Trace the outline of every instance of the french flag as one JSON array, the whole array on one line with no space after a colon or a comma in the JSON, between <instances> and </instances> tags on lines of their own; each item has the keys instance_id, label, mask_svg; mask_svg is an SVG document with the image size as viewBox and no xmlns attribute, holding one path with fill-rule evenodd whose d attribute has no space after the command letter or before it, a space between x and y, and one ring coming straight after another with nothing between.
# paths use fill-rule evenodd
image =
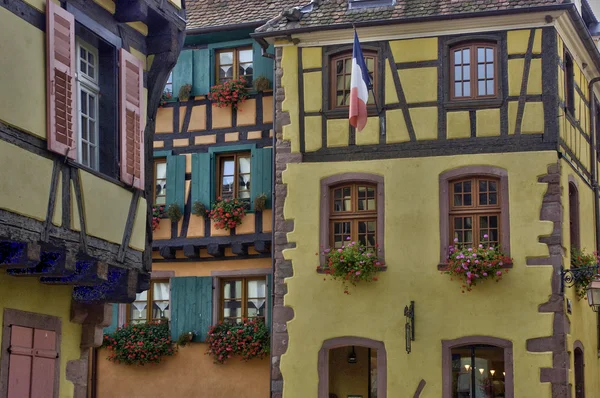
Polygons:
<instances>
[{"instance_id":1,"label":"french flag","mask_svg":"<svg viewBox=\"0 0 600 398\"><path fill-rule=\"evenodd\" d=\"M351 80L351 87L349 107L349 121L352 126L356 128L359 132L363 130L367 122L367 112L368 92L371 85L370 78L358 37L357 33L355 30L352 61Z\"/></svg>"}]
</instances>

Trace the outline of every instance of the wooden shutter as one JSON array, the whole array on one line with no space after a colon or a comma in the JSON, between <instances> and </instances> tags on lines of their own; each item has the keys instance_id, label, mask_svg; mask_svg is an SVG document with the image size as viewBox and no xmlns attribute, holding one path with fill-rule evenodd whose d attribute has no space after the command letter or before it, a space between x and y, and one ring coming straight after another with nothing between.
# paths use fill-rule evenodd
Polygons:
<instances>
[{"instance_id":1,"label":"wooden shutter","mask_svg":"<svg viewBox=\"0 0 600 398\"><path fill-rule=\"evenodd\" d=\"M53 398L55 385L55 368L58 356L56 341L56 333L53 331L16 326L12 326L10 347L8 391L8 398L34 397L39 398Z\"/></svg>"},{"instance_id":2,"label":"wooden shutter","mask_svg":"<svg viewBox=\"0 0 600 398\"><path fill-rule=\"evenodd\" d=\"M192 204L198 201L205 205L208 210L211 204L211 192L216 184L214 183L215 179L214 177L215 173L211 168L211 154L207 153L194 153L192 156L192 180L191 184L192 194Z\"/></svg>"},{"instance_id":3,"label":"wooden shutter","mask_svg":"<svg viewBox=\"0 0 600 398\"><path fill-rule=\"evenodd\" d=\"M185 180L186 158L184 155L167 156L167 176L166 199L166 204L169 205L175 203L179 205L182 211L184 210L185 200Z\"/></svg>"},{"instance_id":4,"label":"wooden shutter","mask_svg":"<svg viewBox=\"0 0 600 398\"><path fill-rule=\"evenodd\" d=\"M209 329L212 324L212 277L176 277L171 279L171 328L172 338L176 340L181 334L196 330L198 334L194 341L204 342Z\"/></svg>"},{"instance_id":5,"label":"wooden shutter","mask_svg":"<svg viewBox=\"0 0 600 398\"><path fill-rule=\"evenodd\" d=\"M75 26L74 16L51 1L47 1L47 27L46 31L47 47L47 141L49 150L76 159L76 128L75 83L74 78L76 71L75 37L74 32Z\"/></svg>"},{"instance_id":6,"label":"wooden shutter","mask_svg":"<svg viewBox=\"0 0 600 398\"><path fill-rule=\"evenodd\" d=\"M181 51L180 55L176 64L172 71L173 85L173 97L179 97L179 92L182 86L186 84L192 84L192 93L193 91L193 68L194 70L193 63L193 50L185 50ZM200 69L205 69L203 68L197 68Z\"/></svg>"},{"instance_id":7,"label":"wooden shutter","mask_svg":"<svg viewBox=\"0 0 600 398\"><path fill-rule=\"evenodd\" d=\"M251 171L251 196L252 202L259 195L263 193L267 194L267 201L266 206L271 208L272 178L272 148L257 148L252 150ZM252 203L252 207L254 210L254 203Z\"/></svg>"},{"instance_id":8,"label":"wooden shutter","mask_svg":"<svg viewBox=\"0 0 600 398\"><path fill-rule=\"evenodd\" d=\"M111 334L115 332L118 326L119 310L119 304L112 304L112 313L111 324L107 327L103 329L103 333L106 334Z\"/></svg>"},{"instance_id":9,"label":"wooden shutter","mask_svg":"<svg viewBox=\"0 0 600 398\"><path fill-rule=\"evenodd\" d=\"M144 143L142 111L144 106L143 89L143 69L141 61L123 49L120 49L120 69L119 73L120 105L121 167L121 181L140 189L144 190L144 162L145 158Z\"/></svg>"}]
</instances>

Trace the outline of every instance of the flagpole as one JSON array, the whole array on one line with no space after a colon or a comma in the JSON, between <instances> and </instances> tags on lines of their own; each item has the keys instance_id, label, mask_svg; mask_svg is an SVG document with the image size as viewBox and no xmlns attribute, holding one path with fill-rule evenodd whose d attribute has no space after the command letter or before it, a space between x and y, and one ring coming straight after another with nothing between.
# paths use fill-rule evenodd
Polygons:
<instances>
[{"instance_id":1,"label":"flagpole","mask_svg":"<svg viewBox=\"0 0 600 398\"><path fill-rule=\"evenodd\" d=\"M385 135L386 133L386 129L385 120L386 119L381 117L381 111L378 106L376 94L375 95L373 83L370 78L369 80L369 84L368 88L371 92L373 95L374 103L376 108L377 114L380 120L380 129L381 135ZM358 35L357 32L356 27L354 23L352 23L352 26L356 35ZM376 67L375 64L374 67Z\"/></svg>"}]
</instances>

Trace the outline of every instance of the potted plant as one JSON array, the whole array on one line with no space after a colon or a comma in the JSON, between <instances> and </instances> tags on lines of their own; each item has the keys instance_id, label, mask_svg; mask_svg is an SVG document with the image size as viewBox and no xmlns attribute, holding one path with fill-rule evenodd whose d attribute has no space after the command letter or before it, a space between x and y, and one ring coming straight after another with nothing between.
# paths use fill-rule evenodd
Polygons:
<instances>
[{"instance_id":1,"label":"potted plant","mask_svg":"<svg viewBox=\"0 0 600 398\"><path fill-rule=\"evenodd\" d=\"M244 318L241 323L234 323L222 322L211 327L208 333L207 338L208 347L206 354L212 356L215 364L223 364L229 359L235 356L239 356L241 360L248 361L254 358L264 358L269 354L270 344L269 331L262 318L256 318L249 320Z\"/></svg>"},{"instance_id":2,"label":"potted plant","mask_svg":"<svg viewBox=\"0 0 600 398\"><path fill-rule=\"evenodd\" d=\"M270 89L271 83L269 79L267 77L263 76L258 76L258 77L254 79L253 83L254 87L257 92L263 92Z\"/></svg>"},{"instance_id":3,"label":"potted plant","mask_svg":"<svg viewBox=\"0 0 600 398\"><path fill-rule=\"evenodd\" d=\"M172 98L172 93L169 91L164 91L161 96L159 107L164 107L168 101L170 101Z\"/></svg>"},{"instance_id":4,"label":"potted plant","mask_svg":"<svg viewBox=\"0 0 600 398\"><path fill-rule=\"evenodd\" d=\"M450 246L447 267L442 273L450 275L452 279L455 277L463 281L462 288L462 292L471 291L473 287L482 282L489 279L493 279L497 282L501 280L504 273L508 273L508 269L504 269L504 267L513 263L512 259L504 254L500 249L495 247L484 241L474 248L464 245L458 245L458 239L454 239L456 246ZM488 239L487 233L483 238Z\"/></svg>"},{"instance_id":5,"label":"potted plant","mask_svg":"<svg viewBox=\"0 0 600 398\"><path fill-rule=\"evenodd\" d=\"M242 220L245 216L246 206L246 202L238 199L226 199L222 200L222 198L218 197L216 202L213 203L212 209L208 214L213 222L216 229L222 229L229 230L241 224Z\"/></svg>"},{"instance_id":6,"label":"potted plant","mask_svg":"<svg viewBox=\"0 0 600 398\"><path fill-rule=\"evenodd\" d=\"M176 343L179 346L185 346L193 341L193 339L198 333L195 329L194 331L190 331L182 333L179 337Z\"/></svg>"},{"instance_id":7,"label":"potted plant","mask_svg":"<svg viewBox=\"0 0 600 398\"><path fill-rule=\"evenodd\" d=\"M376 273L384 267L384 263L377 257L375 252L372 248L367 248L359 242L351 241L351 237L347 237L345 244L338 248L331 248L325 249L322 253L326 263L316 269L323 271L334 280L341 280L343 285L345 294L350 294L348 284L356 286L358 282L366 282L377 281Z\"/></svg>"},{"instance_id":8,"label":"potted plant","mask_svg":"<svg viewBox=\"0 0 600 398\"><path fill-rule=\"evenodd\" d=\"M167 214L168 218L173 222L178 222L183 216L182 210L180 206L176 203L175 203L168 205Z\"/></svg>"},{"instance_id":9,"label":"potted plant","mask_svg":"<svg viewBox=\"0 0 600 398\"><path fill-rule=\"evenodd\" d=\"M221 108L230 106L234 109L238 109L239 105L245 101L248 97L248 92L247 81L243 78L232 80L211 87L209 97L212 101L213 105Z\"/></svg>"},{"instance_id":10,"label":"potted plant","mask_svg":"<svg viewBox=\"0 0 600 398\"><path fill-rule=\"evenodd\" d=\"M570 262L571 268L582 268L598 266L600 259L596 251L592 254L588 254L574 247L571 250L571 260ZM586 296L586 290L588 286L598 272L592 268L591 269L578 273L574 280L574 285L576 293L579 299L584 299Z\"/></svg>"},{"instance_id":11,"label":"potted plant","mask_svg":"<svg viewBox=\"0 0 600 398\"><path fill-rule=\"evenodd\" d=\"M178 97L180 102L184 102L188 100L189 99L192 88L192 85L190 84L186 84L182 85L179 91L179 97Z\"/></svg>"},{"instance_id":12,"label":"potted plant","mask_svg":"<svg viewBox=\"0 0 600 398\"><path fill-rule=\"evenodd\" d=\"M192 214L193 214L200 217L201 216L205 216L208 211L207 212L206 206L201 202L197 201L193 203L192 208Z\"/></svg>"},{"instance_id":13,"label":"potted plant","mask_svg":"<svg viewBox=\"0 0 600 398\"><path fill-rule=\"evenodd\" d=\"M152 209L152 229L153 231L159 228L160 220L166 217L165 206L163 205L154 205Z\"/></svg>"},{"instance_id":14,"label":"potted plant","mask_svg":"<svg viewBox=\"0 0 600 398\"><path fill-rule=\"evenodd\" d=\"M171 356L175 354L176 350L171 339L168 322L150 322L143 324L130 324L119 328L113 333L104 335L103 345L110 353L107 359L116 363L143 366L149 363L154 364L158 363L166 356Z\"/></svg>"},{"instance_id":15,"label":"potted plant","mask_svg":"<svg viewBox=\"0 0 600 398\"><path fill-rule=\"evenodd\" d=\"M266 208L267 196L265 193L261 193L261 194L257 196L254 200L254 207L255 211L262 211Z\"/></svg>"}]
</instances>

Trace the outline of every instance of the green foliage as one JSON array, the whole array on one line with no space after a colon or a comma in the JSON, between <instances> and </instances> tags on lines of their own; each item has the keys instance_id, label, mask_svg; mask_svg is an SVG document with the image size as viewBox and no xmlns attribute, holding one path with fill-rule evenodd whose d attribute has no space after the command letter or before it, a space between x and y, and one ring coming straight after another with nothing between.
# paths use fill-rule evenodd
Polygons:
<instances>
[{"instance_id":1,"label":"green foliage","mask_svg":"<svg viewBox=\"0 0 600 398\"><path fill-rule=\"evenodd\" d=\"M180 206L176 203L172 203L174 204L169 205L166 213L168 218L173 222L178 222L183 216L182 210Z\"/></svg>"},{"instance_id":2,"label":"green foliage","mask_svg":"<svg viewBox=\"0 0 600 398\"><path fill-rule=\"evenodd\" d=\"M163 205L154 205L152 209L152 229L153 231L156 229L161 227L159 227L160 219L161 219L166 217L165 206Z\"/></svg>"},{"instance_id":3,"label":"green foliage","mask_svg":"<svg viewBox=\"0 0 600 398\"><path fill-rule=\"evenodd\" d=\"M511 258L503 254L501 250L483 242L475 248L464 246L450 246L449 251L448 264L447 268L443 273L447 274L462 280L462 292L471 291L473 286L487 279L495 279L497 283L502 277L503 273L508 273L509 269L503 269L505 265L509 265L513 263ZM483 238L488 239L487 234Z\"/></svg>"},{"instance_id":4,"label":"green foliage","mask_svg":"<svg viewBox=\"0 0 600 398\"><path fill-rule=\"evenodd\" d=\"M170 336L168 322L152 322L144 324L131 324L117 329L114 333L104 335L103 347L107 348L110 353L107 359L116 363L124 363L130 365L134 365L143 366L149 363L159 363L163 357L175 355L176 350Z\"/></svg>"},{"instance_id":5,"label":"green foliage","mask_svg":"<svg viewBox=\"0 0 600 398\"><path fill-rule=\"evenodd\" d=\"M591 254L586 254L585 252L573 247L571 249L571 268L590 267L598 266L598 258L597 253ZM597 269L591 269L578 273L574 279L574 286L579 299L585 298L587 286L591 283L597 273Z\"/></svg>"},{"instance_id":6,"label":"green foliage","mask_svg":"<svg viewBox=\"0 0 600 398\"><path fill-rule=\"evenodd\" d=\"M200 217L201 216L206 216L207 211L206 206L201 202L197 201L193 203L192 208L192 214L193 214Z\"/></svg>"},{"instance_id":7,"label":"green foliage","mask_svg":"<svg viewBox=\"0 0 600 398\"><path fill-rule=\"evenodd\" d=\"M358 282L362 281L366 282L377 281L376 273L384 266L384 263L378 259L374 250L365 247L363 244L351 241L349 236L346 243L340 248L330 248L323 251L327 263L317 268L323 270L335 280L341 280L343 284L345 294L349 294L348 282L355 286Z\"/></svg>"},{"instance_id":8,"label":"green foliage","mask_svg":"<svg viewBox=\"0 0 600 398\"><path fill-rule=\"evenodd\" d=\"M263 211L266 207L267 195L264 193L259 194L254 200L254 209L257 211Z\"/></svg>"},{"instance_id":9,"label":"green foliage","mask_svg":"<svg viewBox=\"0 0 600 398\"><path fill-rule=\"evenodd\" d=\"M245 208L247 204L243 201L238 199L228 199L222 200L220 196L217 201L213 203L212 209L209 213L209 216L214 223L215 228L228 230L234 228L242 223L242 220L245 216Z\"/></svg>"},{"instance_id":10,"label":"green foliage","mask_svg":"<svg viewBox=\"0 0 600 398\"><path fill-rule=\"evenodd\" d=\"M179 91L179 97L178 95L179 101L186 101L189 99L192 88L192 85L190 84L186 84L182 86L181 87Z\"/></svg>"},{"instance_id":11,"label":"green foliage","mask_svg":"<svg viewBox=\"0 0 600 398\"><path fill-rule=\"evenodd\" d=\"M269 79L267 77L263 76L259 76L255 78L253 82L255 90L258 92L262 92L267 90L271 88L271 83Z\"/></svg>"},{"instance_id":12,"label":"green foliage","mask_svg":"<svg viewBox=\"0 0 600 398\"><path fill-rule=\"evenodd\" d=\"M175 343L179 346L186 346L186 345L191 343L193 339L198 333L195 329L194 331L185 332L180 335Z\"/></svg>"},{"instance_id":13,"label":"green foliage","mask_svg":"<svg viewBox=\"0 0 600 398\"><path fill-rule=\"evenodd\" d=\"M214 358L214 363L223 364L229 359L236 355L241 357L241 360L247 361L254 358L264 358L269 354L270 344L269 332L267 327L262 319L254 319L250 320L244 319L242 323L227 323L221 322L209 329L207 341L209 345L206 353Z\"/></svg>"}]
</instances>

